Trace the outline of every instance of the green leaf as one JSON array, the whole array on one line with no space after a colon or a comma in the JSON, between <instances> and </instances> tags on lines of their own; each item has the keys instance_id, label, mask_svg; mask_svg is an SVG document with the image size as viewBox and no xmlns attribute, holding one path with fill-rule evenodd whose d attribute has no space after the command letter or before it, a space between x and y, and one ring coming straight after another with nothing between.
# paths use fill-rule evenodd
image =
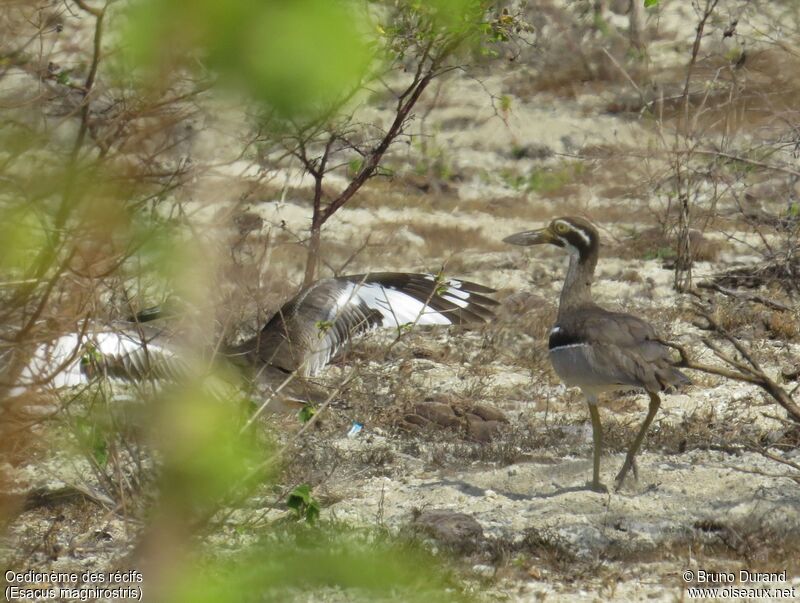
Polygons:
<instances>
[{"instance_id":1,"label":"green leaf","mask_svg":"<svg viewBox=\"0 0 800 603\"><path fill-rule=\"evenodd\" d=\"M287 500L287 506L291 509L299 511L303 505L308 504L311 497L310 492L310 486L307 484L303 484L296 487L290 494Z\"/></svg>"},{"instance_id":2,"label":"green leaf","mask_svg":"<svg viewBox=\"0 0 800 603\"><path fill-rule=\"evenodd\" d=\"M311 405L307 405L302 408L298 411L298 416L301 422L304 423L308 422L316 413L316 409Z\"/></svg>"},{"instance_id":3,"label":"green leaf","mask_svg":"<svg viewBox=\"0 0 800 603\"><path fill-rule=\"evenodd\" d=\"M644 7L647 8L651 8L657 6L659 2L659 0L644 0Z\"/></svg>"},{"instance_id":4,"label":"green leaf","mask_svg":"<svg viewBox=\"0 0 800 603\"><path fill-rule=\"evenodd\" d=\"M319 517L321 509L319 503L311 494L311 487L307 484L302 484L294 489L290 494L287 500L287 505L294 513L297 519L303 519L308 523L313 525Z\"/></svg>"}]
</instances>

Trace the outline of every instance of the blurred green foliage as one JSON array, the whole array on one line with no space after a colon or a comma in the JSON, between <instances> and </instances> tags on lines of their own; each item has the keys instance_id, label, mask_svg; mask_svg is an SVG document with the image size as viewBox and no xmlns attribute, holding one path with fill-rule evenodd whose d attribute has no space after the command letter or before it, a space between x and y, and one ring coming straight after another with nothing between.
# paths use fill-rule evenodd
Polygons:
<instances>
[{"instance_id":1,"label":"blurred green foliage","mask_svg":"<svg viewBox=\"0 0 800 603\"><path fill-rule=\"evenodd\" d=\"M343 0L199 0L140 0L132 5L119 59L135 72L163 79L164 86L178 67L201 70L232 88L242 91L280 118L313 120L328 117L361 91L371 78L408 60L419 61L427 57L441 59L466 48L474 50L485 43L505 40L502 20L494 22L486 17L493 3L482 0L374 0L364 4ZM118 74L131 71L117 68Z\"/></svg>"},{"instance_id":2,"label":"blurred green foliage","mask_svg":"<svg viewBox=\"0 0 800 603\"><path fill-rule=\"evenodd\" d=\"M171 602L179 603L324 600L326 591L335 601L424 602L467 602L475 599L460 588L444 564L413 541L390 536L382 532L326 523L310 529L299 523L295 529L286 531L279 529L260 543L209 568L178 577L167 596Z\"/></svg>"},{"instance_id":3,"label":"blurred green foliage","mask_svg":"<svg viewBox=\"0 0 800 603\"><path fill-rule=\"evenodd\" d=\"M187 65L191 57L198 59L224 83L240 89L285 117L306 115L335 103L358 87L372 57L366 25L353 4L328 0L238 0L222 2L215 0L142 0L133 6L130 24L125 37L134 65L147 67L151 74L158 73L167 78L176 65Z\"/></svg>"},{"instance_id":4,"label":"blurred green foliage","mask_svg":"<svg viewBox=\"0 0 800 603\"><path fill-rule=\"evenodd\" d=\"M234 375L223 375L217 370L203 381L184 383L170 389L158 402L152 429L153 447L163 455L161 482L162 495L169 506L186 513L174 518L178 521L193 521L215 509L231 497L246 494L256 481L274 479L277 465L264 465L264 460L274 454L271 443L241 432L243 402L233 397L223 401L214 395L214 387L209 385L209 381L215 379L230 382L235 380Z\"/></svg>"}]
</instances>

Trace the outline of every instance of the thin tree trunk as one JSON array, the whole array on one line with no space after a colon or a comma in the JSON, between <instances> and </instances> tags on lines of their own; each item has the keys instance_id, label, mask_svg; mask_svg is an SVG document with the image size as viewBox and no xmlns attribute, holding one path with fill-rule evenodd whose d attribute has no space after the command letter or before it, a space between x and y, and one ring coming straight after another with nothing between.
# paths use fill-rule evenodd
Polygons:
<instances>
[{"instance_id":1,"label":"thin tree trunk","mask_svg":"<svg viewBox=\"0 0 800 603\"><path fill-rule=\"evenodd\" d=\"M317 226L312 226L310 233L310 237L308 247L303 287L307 287L313 283L317 272L319 261L321 238L321 227Z\"/></svg>"},{"instance_id":2,"label":"thin tree trunk","mask_svg":"<svg viewBox=\"0 0 800 603\"><path fill-rule=\"evenodd\" d=\"M629 38L631 46L637 50L642 51L646 48L646 43L644 29L644 6L642 0L630 0L629 11Z\"/></svg>"},{"instance_id":3,"label":"thin tree trunk","mask_svg":"<svg viewBox=\"0 0 800 603\"><path fill-rule=\"evenodd\" d=\"M687 188L679 194L680 205L679 222L677 242L677 255L675 265L675 275L674 286L677 291L682 292L691 290L692 286L692 264L693 260L690 242L690 209L688 183Z\"/></svg>"}]
</instances>

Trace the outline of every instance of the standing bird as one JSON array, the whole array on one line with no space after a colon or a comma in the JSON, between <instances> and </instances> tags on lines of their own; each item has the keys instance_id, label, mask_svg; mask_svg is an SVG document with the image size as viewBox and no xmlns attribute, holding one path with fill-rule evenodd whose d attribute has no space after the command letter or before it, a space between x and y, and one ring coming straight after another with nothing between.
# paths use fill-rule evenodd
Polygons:
<instances>
[{"instance_id":1,"label":"standing bird","mask_svg":"<svg viewBox=\"0 0 800 603\"><path fill-rule=\"evenodd\" d=\"M635 456L660 405L659 392L689 383L689 379L672 365L669 348L660 342L652 326L645 321L633 315L605 310L592 301L591 287L599 252L599 237L597 229L587 220L576 217L561 217L553 220L546 228L518 233L504 239L507 243L524 246L550 244L564 248L570 255L569 266L560 298L557 320L549 335L549 355L555 371L567 386L580 388L587 400L592 423L594 448L592 490L603 492L608 490L600 481L600 459L603 435L597 404L599 394L608 391L644 388L650 399L648 413L628 451L625 461L615 481L617 490L621 487L630 468L636 475Z\"/></svg>"},{"instance_id":2,"label":"standing bird","mask_svg":"<svg viewBox=\"0 0 800 603\"><path fill-rule=\"evenodd\" d=\"M488 297L495 290L472 282L426 274L383 272L323 279L313 283L283 305L256 335L240 344L220 347L220 355L268 386L282 382L291 371L305 377L317 376L334 356L356 337L380 328L404 328L416 325L442 325L482 323L492 318L496 301ZM191 376L192 370L181 354L174 335L164 328L151 327L149 322L168 314L168 308L150 308L113 327L85 324L83 332L66 334L37 348L8 395L18 397L37 384L56 389L88 383L97 375L133 382L149 380L178 380Z\"/></svg>"}]
</instances>

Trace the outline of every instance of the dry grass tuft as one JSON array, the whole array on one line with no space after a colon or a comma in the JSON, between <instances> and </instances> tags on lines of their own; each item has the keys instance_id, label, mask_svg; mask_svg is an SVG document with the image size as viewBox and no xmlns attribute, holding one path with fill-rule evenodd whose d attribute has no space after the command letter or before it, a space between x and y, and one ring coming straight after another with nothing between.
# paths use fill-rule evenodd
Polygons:
<instances>
[{"instance_id":1,"label":"dry grass tuft","mask_svg":"<svg viewBox=\"0 0 800 603\"><path fill-rule=\"evenodd\" d=\"M611 251L612 255L628 259L652 259L671 260L677 256L677 242L673 235L661 227L652 227L637 233L633 233ZM716 262L723 247L723 243L705 237L700 231L691 230L689 234L692 256L695 261Z\"/></svg>"},{"instance_id":2,"label":"dry grass tuft","mask_svg":"<svg viewBox=\"0 0 800 603\"><path fill-rule=\"evenodd\" d=\"M473 250L494 251L506 250L505 245L499 240L487 237L480 228L467 226L442 226L430 223L414 222L409 225L411 230L425 240L426 251L429 257L445 258L465 248Z\"/></svg>"},{"instance_id":3,"label":"dry grass tuft","mask_svg":"<svg viewBox=\"0 0 800 603\"><path fill-rule=\"evenodd\" d=\"M771 311L764 318L767 330L773 338L783 341L793 341L797 339L800 334L800 321L797 314L786 311Z\"/></svg>"},{"instance_id":4,"label":"dry grass tuft","mask_svg":"<svg viewBox=\"0 0 800 603\"><path fill-rule=\"evenodd\" d=\"M776 120L790 119L797 114L797 98L800 93L800 85L795 75L800 69L800 56L790 48L774 47L753 50L749 49L743 58L743 49L732 49L723 54L719 52L698 63L693 79L695 86L690 94L690 104L696 125L708 134L723 133L729 136L737 132L751 132L761 128L774 126ZM685 109L683 97L677 94L666 100L660 113L666 121L681 123ZM658 75L662 82L679 82L685 77L684 66L665 70ZM713 87L707 88L708 82L714 82Z\"/></svg>"}]
</instances>

